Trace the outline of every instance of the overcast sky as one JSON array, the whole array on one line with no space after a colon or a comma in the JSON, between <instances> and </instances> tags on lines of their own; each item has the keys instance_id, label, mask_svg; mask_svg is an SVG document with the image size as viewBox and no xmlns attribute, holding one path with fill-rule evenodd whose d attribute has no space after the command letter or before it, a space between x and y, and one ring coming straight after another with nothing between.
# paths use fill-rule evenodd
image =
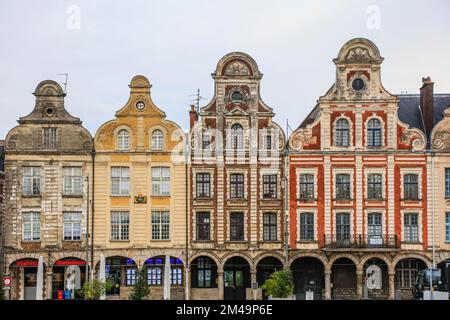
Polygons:
<instances>
[{"instance_id":1,"label":"overcast sky","mask_svg":"<svg viewBox=\"0 0 450 320\"><path fill-rule=\"evenodd\" d=\"M232 51L244 51L255 59L264 75L261 85L262 99L276 111L276 120L284 127L287 117L292 128L297 126L334 81L335 72L332 60L345 42L354 37L366 37L375 42L385 60L382 66L382 77L385 88L392 93L418 93L422 76L430 76L435 83L435 92L450 92L450 0L422 1L299 1L226 0L154 1L135 0L109 1L0 0L0 139L4 138L20 116L27 115L34 107L33 91L40 81L50 79L63 83L65 78L56 74L69 73L66 102L66 107L71 114L80 118L93 135L101 124L113 118L115 113L127 101L129 93L128 83L135 74L144 74L152 83L152 97L155 103L166 112L168 118L176 122L184 129L188 129L188 107L197 88L201 88L201 95L209 99L213 97L213 81L211 74L222 56Z\"/></svg>"}]
</instances>

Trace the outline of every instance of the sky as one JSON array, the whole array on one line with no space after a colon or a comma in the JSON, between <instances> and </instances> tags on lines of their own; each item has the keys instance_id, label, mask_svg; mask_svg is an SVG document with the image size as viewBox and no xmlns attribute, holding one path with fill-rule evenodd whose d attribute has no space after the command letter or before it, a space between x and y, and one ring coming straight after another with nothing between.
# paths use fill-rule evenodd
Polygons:
<instances>
[{"instance_id":1,"label":"sky","mask_svg":"<svg viewBox=\"0 0 450 320\"><path fill-rule=\"evenodd\" d=\"M418 93L422 77L430 76L435 83L435 92L450 92L450 0L415 1L316 0L310 1L290 0L201 0L179 1L128 0L116 1L109 0L55 1L0 0L0 139L4 139L8 131L16 125L19 117L29 114L34 109L34 97L32 93L41 80L51 79L63 84L66 78L60 74L68 73L66 108L71 114L81 119L84 125L93 135L102 123L114 118L114 114L126 103L129 95L128 83L135 74L146 75L152 84L152 98L156 105L165 111L168 119L176 122L186 131L189 125L188 108L198 87L206 100L201 100L204 106L213 97L214 83L211 75L221 57L232 51L246 52L254 58L264 76L261 82L261 97L276 113L275 120L284 127L287 118L292 129L298 126L334 81L335 67L332 61L344 43L355 37L364 37L374 41L385 59L382 68L383 85L391 93Z\"/></svg>"}]
</instances>

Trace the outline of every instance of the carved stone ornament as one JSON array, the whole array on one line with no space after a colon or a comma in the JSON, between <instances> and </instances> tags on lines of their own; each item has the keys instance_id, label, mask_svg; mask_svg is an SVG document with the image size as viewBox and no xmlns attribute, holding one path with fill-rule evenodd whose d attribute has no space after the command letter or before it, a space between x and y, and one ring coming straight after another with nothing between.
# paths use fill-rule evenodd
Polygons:
<instances>
[{"instance_id":1,"label":"carved stone ornament","mask_svg":"<svg viewBox=\"0 0 450 320\"><path fill-rule=\"evenodd\" d=\"M250 75L249 69L248 68L244 63L237 61L230 63L226 68L224 74L227 75Z\"/></svg>"},{"instance_id":2,"label":"carved stone ornament","mask_svg":"<svg viewBox=\"0 0 450 320\"><path fill-rule=\"evenodd\" d=\"M297 132L294 137L292 141L292 145L294 149L298 150L302 150L304 145L314 144L317 143L317 138L316 136L312 136L312 134L311 130L303 129Z\"/></svg>"},{"instance_id":3,"label":"carved stone ornament","mask_svg":"<svg viewBox=\"0 0 450 320\"><path fill-rule=\"evenodd\" d=\"M437 131L434 135L432 142L432 147L435 149L442 149L444 146L444 141L448 138L449 134L449 132L442 130L441 131Z\"/></svg>"},{"instance_id":4,"label":"carved stone ornament","mask_svg":"<svg viewBox=\"0 0 450 320\"><path fill-rule=\"evenodd\" d=\"M346 61L353 62L366 62L371 60L370 54L369 52L366 48L360 47L356 47L349 50L349 51L345 59Z\"/></svg>"}]
</instances>

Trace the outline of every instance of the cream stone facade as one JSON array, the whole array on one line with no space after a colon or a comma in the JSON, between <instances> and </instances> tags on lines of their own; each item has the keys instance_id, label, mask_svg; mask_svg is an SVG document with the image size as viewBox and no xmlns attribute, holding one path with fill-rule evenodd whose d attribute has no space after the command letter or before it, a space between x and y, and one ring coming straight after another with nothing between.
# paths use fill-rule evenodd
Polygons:
<instances>
[{"instance_id":1,"label":"cream stone facade","mask_svg":"<svg viewBox=\"0 0 450 320\"><path fill-rule=\"evenodd\" d=\"M77 288L84 279L84 270L81 266L86 264L86 227L88 204L88 178L90 170L91 151L93 147L91 134L83 128L79 119L72 116L66 111L64 104L65 94L59 84L49 79L39 84L34 93L36 100L35 108L30 114L19 119L19 124L9 132L6 138L6 155L5 159L6 189L4 227L5 263L8 272L13 278L13 285L10 294L10 299L54 299L57 291L65 289L66 269L73 265L77 273ZM37 275L38 258L42 259L44 267L43 278ZM40 294L39 286L44 287Z\"/></svg>"},{"instance_id":2,"label":"cream stone facade","mask_svg":"<svg viewBox=\"0 0 450 320\"><path fill-rule=\"evenodd\" d=\"M98 271L100 256L105 255L107 269L106 278L117 286L107 293L107 298L128 299L135 278L136 268L147 266L152 299L161 299L164 280L164 263L166 254L171 255L172 273L172 299L180 299L184 297L185 272L184 264L186 251L186 196L186 168L184 149L184 134L178 125L166 119L166 114L153 103L150 93L151 84L145 76L135 76L130 83L130 96L127 102L116 114L116 118L103 124L98 130L95 136L95 144L94 179L93 196L95 200L93 213L94 219L94 266Z\"/></svg>"}]
</instances>

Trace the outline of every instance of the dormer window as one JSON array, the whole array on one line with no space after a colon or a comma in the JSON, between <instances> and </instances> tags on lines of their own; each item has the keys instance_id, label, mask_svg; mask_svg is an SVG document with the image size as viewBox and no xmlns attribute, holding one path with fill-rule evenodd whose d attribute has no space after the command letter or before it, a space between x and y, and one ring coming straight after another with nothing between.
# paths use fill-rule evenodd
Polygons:
<instances>
[{"instance_id":1,"label":"dormer window","mask_svg":"<svg viewBox=\"0 0 450 320\"><path fill-rule=\"evenodd\" d=\"M340 118L336 123L335 145L341 147L348 147L349 145L350 130L349 129L349 123L346 119Z\"/></svg>"},{"instance_id":2,"label":"dormer window","mask_svg":"<svg viewBox=\"0 0 450 320\"><path fill-rule=\"evenodd\" d=\"M162 131L158 129L157 129L153 131L152 136L152 150L163 150L164 148L164 136Z\"/></svg>"},{"instance_id":3,"label":"dormer window","mask_svg":"<svg viewBox=\"0 0 450 320\"><path fill-rule=\"evenodd\" d=\"M129 133L127 130L123 129L119 131L117 135L117 142L118 150L125 151L130 149L130 138Z\"/></svg>"},{"instance_id":4,"label":"dormer window","mask_svg":"<svg viewBox=\"0 0 450 320\"><path fill-rule=\"evenodd\" d=\"M243 149L243 127L239 124L234 124L231 128L231 145L232 149Z\"/></svg>"},{"instance_id":5,"label":"dormer window","mask_svg":"<svg viewBox=\"0 0 450 320\"><path fill-rule=\"evenodd\" d=\"M244 97L242 93L238 91L234 91L231 96L232 103L233 102L240 102L244 100Z\"/></svg>"}]
</instances>

